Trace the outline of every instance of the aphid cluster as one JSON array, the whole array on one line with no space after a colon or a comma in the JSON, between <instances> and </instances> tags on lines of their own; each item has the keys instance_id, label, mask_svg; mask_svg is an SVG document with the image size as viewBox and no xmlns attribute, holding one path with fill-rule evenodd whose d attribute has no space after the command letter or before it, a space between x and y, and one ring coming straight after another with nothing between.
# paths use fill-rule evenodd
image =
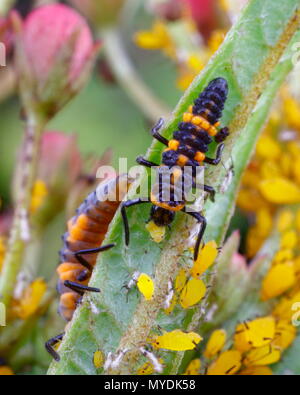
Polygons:
<instances>
[{"instance_id":1,"label":"aphid cluster","mask_svg":"<svg viewBox=\"0 0 300 395\"><path fill-rule=\"evenodd\" d=\"M128 190L129 185L127 177L120 177L100 185L100 200L99 191L91 193L77 211L76 215L69 221L67 233L63 236L64 246L60 253L61 262L57 270L59 277L58 290L61 295L60 299L59 312L66 321L70 321L85 292L101 292L96 288L90 288L88 284L99 253L112 248L113 244L102 246L103 241L110 223L120 205L125 231L125 243L129 244L130 235L126 209L132 206L147 202L152 204L149 223L158 228L169 226L173 222L176 212L182 211L194 217L201 225L194 251L194 259L197 260L201 243L206 227L206 218L198 212L190 212L186 209L187 203L185 198L187 190L199 187L196 181L197 169L206 165L219 165L224 147L223 141L230 135L227 127L218 130L228 92L228 86L226 80L222 78L218 78L212 81L183 116L183 120L178 127L170 141L159 134L159 130L163 123L162 119L153 129L151 135L167 147L163 152L161 165L150 162L140 156L136 161L145 167L158 167L158 178L152 189L148 199L136 199L121 203ZM187 334L175 331L156 338L156 346L174 350L193 349L201 339L198 334ZM154 292L154 284L147 274L137 272L134 277L128 285L128 290L135 284L147 300L151 300ZM191 298L195 288L199 287L199 280L197 275L185 287L181 293L180 303L185 307L190 307L202 298L205 293L205 287L201 290L201 295ZM63 338L64 334L60 334L46 343L46 348L56 361L60 359L58 354L53 347ZM117 355L109 354L104 367L116 367L128 350L124 350ZM149 359L154 366L156 371L162 371L161 365L152 354L145 349L141 349L142 354ZM219 144L216 157L213 159L206 156L209 146L214 140ZM165 307L170 307L174 292L170 281ZM207 185L201 186L214 201L215 192L214 188ZM171 176L169 185L165 185L164 178L165 170L171 170ZM117 189L118 200L109 199L110 194ZM164 192L167 187L171 191L166 201ZM187 166L193 171L187 172Z\"/></svg>"},{"instance_id":2,"label":"aphid cluster","mask_svg":"<svg viewBox=\"0 0 300 395\"><path fill-rule=\"evenodd\" d=\"M172 140L168 140L158 133L163 124L161 119L152 131L152 136L167 147L163 152L161 165L150 162L140 156L137 160L138 163L149 168L156 167L158 172L157 182L153 186L149 199L136 198L123 203L121 208L125 231L125 241L128 246L130 239L130 234L126 208L145 203L152 203L150 219L157 227L167 227L173 222L176 212L185 212L195 218L201 225L194 251L194 259L197 259L200 246L206 227L206 218L198 212L191 212L186 210L187 203L185 197L188 191L197 187L196 180L196 169L205 164L214 165L220 164L224 143L218 146L216 158L212 159L206 156L209 146L214 141L221 144L229 135L229 131L227 127L218 130L220 120L228 93L228 85L226 79L218 78L211 82L195 101L194 105L183 115L183 122L179 124L178 130L174 132ZM215 191L213 187L204 184L203 188L214 201ZM164 182L166 172L172 170L168 185ZM170 192L168 201L164 199L166 189ZM185 169L192 169L191 173Z\"/></svg>"}]
</instances>

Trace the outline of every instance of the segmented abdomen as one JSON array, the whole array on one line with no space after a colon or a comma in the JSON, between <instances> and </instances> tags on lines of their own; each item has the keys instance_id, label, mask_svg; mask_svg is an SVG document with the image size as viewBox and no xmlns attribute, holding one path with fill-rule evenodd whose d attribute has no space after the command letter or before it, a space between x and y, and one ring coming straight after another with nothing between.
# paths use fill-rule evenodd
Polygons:
<instances>
[{"instance_id":1,"label":"segmented abdomen","mask_svg":"<svg viewBox=\"0 0 300 395\"><path fill-rule=\"evenodd\" d=\"M212 125L214 125L221 119L228 93L228 85L226 80L222 78L217 78L210 83L204 91L200 94L199 98L195 100L195 103L193 107L193 115L199 115L206 119Z\"/></svg>"},{"instance_id":2,"label":"segmented abdomen","mask_svg":"<svg viewBox=\"0 0 300 395\"><path fill-rule=\"evenodd\" d=\"M187 172L184 173L182 169L178 167L170 169L166 166L162 166L158 169L156 182L154 184L151 191L151 202L155 205L166 209L172 211L178 211L182 209L185 205L186 197L192 188L192 173L188 174Z\"/></svg>"},{"instance_id":3,"label":"segmented abdomen","mask_svg":"<svg viewBox=\"0 0 300 395\"><path fill-rule=\"evenodd\" d=\"M183 167L186 166L200 166L204 162L209 146L212 142L214 136L217 140L219 121L221 117L228 94L228 85L226 80L222 78L217 78L211 82L195 101L193 106L190 107L183 117L183 122L179 124L178 130L174 132L173 139L169 141L169 146L163 154L163 164L170 167L177 166Z\"/></svg>"},{"instance_id":4,"label":"segmented abdomen","mask_svg":"<svg viewBox=\"0 0 300 395\"><path fill-rule=\"evenodd\" d=\"M92 249L100 247L106 235L109 225L113 218L122 200L128 191L129 183L126 176L121 176L100 184L96 191L92 192L78 209L76 214L68 223L68 231L63 235L64 246L60 253L61 264L58 267L57 272L59 276L58 291L60 295L59 314L67 321L71 320L81 296L77 293L64 286L65 281L75 282L87 286L92 272L79 263L74 253L83 250ZM83 257L93 268L95 266L98 254L88 254Z\"/></svg>"}]
</instances>

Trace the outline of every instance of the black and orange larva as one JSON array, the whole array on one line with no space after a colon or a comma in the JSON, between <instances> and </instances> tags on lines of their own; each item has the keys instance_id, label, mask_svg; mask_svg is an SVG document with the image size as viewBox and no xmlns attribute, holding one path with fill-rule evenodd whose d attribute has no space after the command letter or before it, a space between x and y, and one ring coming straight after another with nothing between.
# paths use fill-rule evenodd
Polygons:
<instances>
[{"instance_id":1,"label":"black and orange larva","mask_svg":"<svg viewBox=\"0 0 300 395\"><path fill-rule=\"evenodd\" d=\"M131 182L126 175L123 175L100 184L96 191L90 194L84 202L78 209L76 214L68 223L68 230L63 237L64 246L60 253L60 258L61 262L58 267L57 272L59 277L58 290L60 294L59 313L66 321L70 321L85 292L100 292L100 289L88 287L89 281L99 253L114 247L114 244L102 245L109 226L122 200L126 194ZM46 344L46 349L57 362L61 359L53 347L63 338L64 334L61 334L49 340Z\"/></svg>"},{"instance_id":2,"label":"black and orange larva","mask_svg":"<svg viewBox=\"0 0 300 395\"><path fill-rule=\"evenodd\" d=\"M229 135L229 129L226 127L219 130L220 121L228 94L228 85L226 79L218 78L210 82L206 88L183 116L183 122L179 124L178 130L174 132L173 137L170 141L160 135L159 131L163 125L162 118L152 130L151 135L167 147L162 154L162 165L160 166L141 157L136 158L138 163L149 168L157 166L158 180L153 186L150 197L145 199L139 198L124 202L121 209L125 231L125 241L128 246L130 235L126 209L137 204L152 203L150 218L158 228L168 226L173 222L176 212L183 211L195 218L201 225L194 251L194 259L197 259L199 249L206 227L206 218L198 212L187 212L185 198L187 189L197 187L195 180L196 167L207 165L219 165L225 144L218 145L216 159L207 158L206 154L213 139L218 143L222 143ZM203 185L204 191L209 193L213 201L216 192L211 186ZM171 169L171 186L169 177L168 186L162 181L166 172ZM169 199L165 200L163 196L166 188L170 190ZM187 167L192 168L192 172L184 172ZM183 194L183 181L185 185ZM181 180L178 184L175 180Z\"/></svg>"}]
</instances>

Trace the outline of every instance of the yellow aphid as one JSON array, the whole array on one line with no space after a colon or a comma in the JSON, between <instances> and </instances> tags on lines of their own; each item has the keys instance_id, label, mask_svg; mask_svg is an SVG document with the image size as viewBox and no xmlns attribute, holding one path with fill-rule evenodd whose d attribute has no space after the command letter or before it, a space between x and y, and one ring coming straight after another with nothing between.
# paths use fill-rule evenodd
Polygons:
<instances>
[{"instance_id":1,"label":"yellow aphid","mask_svg":"<svg viewBox=\"0 0 300 395\"><path fill-rule=\"evenodd\" d=\"M259 235L263 237L267 237L272 230L273 222L271 214L269 210L267 209L262 209L258 211L257 215L257 219L256 230L259 234Z\"/></svg>"},{"instance_id":2,"label":"yellow aphid","mask_svg":"<svg viewBox=\"0 0 300 395\"><path fill-rule=\"evenodd\" d=\"M262 290L262 300L266 301L267 300L277 297L281 295L287 291L294 285L296 281L296 277L294 267L291 262L285 262L287 263L277 264L272 267L266 276L263 281Z\"/></svg>"},{"instance_id":3,"label":"yellow aphid","mask_svg":"<svg viewBox=\"0 0 300 395\"><path fill-rule=\"evenodd\" d=\"M257 186L260 181L260 177L258 173L255 173L250 171L246 171L246 172L243 177L243 186L245 186L253 188L257 187Z\"/></svg>"},{"instance_id":4,"label":"yellow aphid","mask_svg":"<svg viewBox=\"0 0 300 395\"><path fill-rule=\"evenodd\" d=\"M157 243L161 243L164 239L166 231L166 228L157 226L153 221L149 221L151 222L147 223L146 228L150 234L152 239Z\"/></svg>"},{"instance_id":5,"label":"yellow aphid","mask_svg":"<svg viewBox=\"0 0 300 395\"><path fill-rule=\"evenodd\" d=\"M153 365L149 362L147 362L139 368L137 372L138 375L152 375L154 373L154 369Z\"/></svg>"},{"instance_id":6,"label":"yellow aphid","mask_svg":"<svg viewBox=\"0 0 300 395\"><path fill-rule=\"evenodd\" d=\"M252 376L272 376L273 374L272 370L268 367L266 366L253 366L255 367L250 367L243 370L244 371L239 372L239 375Z\"/></svg>"},{"instance_id":7,"label":"yellow aphid","mask_svg":"<svg viewBox=\"0 0 300 395\"><path fill-rule=\"evenodd\" d=\"M271 317L266 317L257 319L250 322L239 324L236 329L236 332L234 338L235 344L235 348L240 351L243 352L250 350L252 347L257 348L262 347L269 344L274 339L275 335L275 318Z\"/></svg>"},{"instance_id":8,"label":"yellow aphid","mask_svg":"<svg viewBox=\"0 0 300 395\"><path fill-rule=\"evenodd\" d=\"M205 350L204 354L206 358L210 359L220 352L224 347L226 342L227 336L227 335L226 331L221 329L222 330L217 330L213 332L209 340Z\"/></svg>"},{"instance_id":9,"label":"yellow aphid","mask_svg":"<svg viewBox=\"0 0 300 395\"><path fill-rule=\"evenodd\" d=\"M274 258L274 262L278 263L287 261L291 261L294 257L294 253L293 250L289 249L281 249L281 250L277 252Z\"/></svg>"},{"instance_id":10,"label":"yellow aphid","mask_svg":"<svg viewBox=\"0 0 300 395\"><path fill-rule=\"evenodd\" d=\"M281 169L278 163L273 161L272 161L267 160L262 163L260 171L261 173L262 178L265 179L276 177L281 175Z\"/></svg>"},{"instance_id":11,"label":"yellow aphid","mask_svg":"<svg viewBox=\"0 0 300 395\"><path fill-rule=\"evenodd\" d=\"M147 274L141 273L137 281L137 286L139 290L145 298L147 301L152 300L155 288L154 283L150 276L147 275Z\"/></svg>"},{"instance_id":12,"label":"yellow aphid","mask_svg":"<svg viewBox=\"0 0 300 395\"><path fill-rule=\"evenodd\" d=\"M281 242L281 248L289 249L293 249L296 247L298 240L297 233L293 230L289 230L291 231L287 231L282 235Z\"/></svg>"},{"instance_id":13,"label":"yellow aphid","mask_svg":"<svg viewBox=\"0 0 300 395\"><path fill-rule=\"evenodd\" d=\"M195 305L201 301L205 295L207 290L205 285L203 281L199 279L191 278L187 283L183 289L180 296L180 303L183 308L187 308L191 307Z\"/></svg>"},{"instance_id":14,"label":"yellow aphid","mask_svg":"<svg viewBox=\"0 0 300 395\"><path fill-rule=\"evenodd\" d=\"M291 177L291 176L295 170L295 167L299 165L299 163L296 159L296 164L295 162L291 155L288 153L283 153L281 154L280 165L281 173L286 177L288 178Z\"/></svg>"},{"instance_id":15,"label":"yellow aphid","mask_svg":"<svg viewBox=\"0 0 300 395\"><path fill-rule=\"evenodd\" d=\"M28 319L30 317L36 313L40 305L40 303L46 291L47 287L46 282L42 279L37 279L27 288L25 290L23 294L21 299L14 302L13 310L17 317L24 320Z\"/></svg>"},{"instance_id":16,"label":"yellow aphid","mask_svg":"<svg viewBox=\"0 0 300 395\"><path fill-rule=\"evenodd\" d=\"M212 54L214 54L218 49L224 40L224 39L226 35L226 31L221 29L217 29L212 32L208 42L208 46Z\"/></svg>"},{"instance_id":17,"label":"yellow aphid","mask_svg":"<svg viewBox=\"0 0 300 395\"><path fill-rule=\"evenodd\" d=\"M300 256L294 260L294 265L295 273L297 277L297 278L299 282L300 272Z\"/></svg>"},{"instance_id":18,"label":"yellow aphid","mask_svg":"<svg viewBox=\"0 0 300 395\"><path fill-rule=\"evenodd\" d=\"M175 280L175 289L178 293L182 291L185 286L187 282L187 273L185 269L181 269L178 274Z\"/></svg>"},{"instance_id":19,"label":"yellow aphid","mask_svg":"<svg viewBox=\"0 0 300 395\"><path fill-rule=\"evenodd\" d=\"M9 376L14 375L14 374L11 368L10 368L6 366L0 366L0 376Z\"/></svg>"},{"instance_id":20,"label":"yellow aphid","mask_svg":"<svg viewBox=\"0 0 300 395\"><path fill-rule=\"evenodd\" d=\"M298 210L296 214L296 227L298 232L300 232L300 210Z\"/></svg>"},{"instance_id":21,"label":"yellow aphid","mask_svg":"<svg viewBox=\"0 0 300 395\"><path fill-rule=\"evenodd\" d=\"M94 365L97 369L98 369L102 368L104 364L105 359L104 355L102 351L99 350L94 353L93 361Z\"/></svg>"},{"instance_id":22,"label":"yellow aphid","mask_svg":"<svg viewBox=\"0 0 300 395\"><path fill-rule=\"evenodd\" d=\"M264 197L266 199L270 202L276 204L295 204L300 203L300 188L295 184L287 179L280 177L276 177L278 178L274 178L262 181L259 186L260 191Z\"/></svg>"},{"instance_id":23,"label":"yellow aphid","mask_svg":"<svg viewBox=\"0 0 300 395\"><path fill-rule=\"evenodd\" d=\"M221 354L217 359L217 360L210 365L207 371L207 375L233 375L237 373L241 367L242 356L240 352L238 351L233 350L231 351L227 351Z\"/></svg>"},{"instance_id":24,"label":"yellow aphid","mask_svg":"<svg viewBox=\"0 0 300 395\"><path fill-rule=\"evenodd\" d=\"M237 202L239 207L246 211L252 212L256 212L260 209L265 207L267 204L266 202L258 191L249 189L241 189L239 193Z\"/></svg>"},{"instance_id":25,"label":"yellow aphid","mask_svg":"<svg viewBox=\"0 0 300 395\"><path fill-rule=\"evenodd\" d=\"M189 57L187 61L188 66L194 71L199 72L205 67L205 65L202 58L201 57L198 53L192 53Z\"/></svg>"},{"instance_id":26,"label":"yellow aphid","mask_svg":"<svg viewBox=\"0 0 300 395\"><path fill-rule=\"evenodd\" d=\"M279 321L276 327L276 333L275 338L272 344L277 347L282 351L283 351L290 347L291 345L294 341L296 337L297 333L297 328L293 325L292 325L290 321L284 320L280 320L282 321Z\"/></svg>"},{"instance_id":27,"label":"yellow aphid","mask_svg":"<svg viewBox=\"0 0 300 395\"><path fill-rule=\"evenodd\" d=\"M280 350L278 348L271 345L270 345L259 348L250 350L243 362L245 366L263 366L270 365L276 363L280 360L281 354Z\"/></svg>"},{"instance_id":28,"label":"yellow aphid","mask_svg":"<svg viewBox=\"0 0 300 395\"><path fill-rule=\"evenodd\" d=\"M276 140L269 136L265 135L260 138L258 142L256 151L258 156L259 156L264 159L275 160L273 159L278 159L281 153L281 149L279 144L278 144Z\"/></svg>"},{"instance_id":29,"label":"yellow aphid","mask_svg":"<svg viewBox=\"0 0 300 395\"><path fill-rule=\"evenodd\" d=\"M250 228L248 233L246 242L247 256L250 257L254 257L261 247L266 237L262 237L257 230L256 226Z\"/></svg>"},{"instance_id":30,"label":"yellow aphid","mask_svg":"<svg viewBox=\"0 0 300 395\"><path fill-rule=\"evenodd\" d=\"M288 123L289 127L294 129L299 130L300 124L300 111L298 103L290 94L287 90L286 90L283 97L284 97L283 104L283 115L285 120Z\"/></svg>"},{"instance_id":31,"label":"yellow aphid","mask_svg":"<svg viewBox=\"0 0 300 395\"><path fill-rule=\"evenodd\" d=\"M160 336L156 337L155 341L152 344L154 348L160 349L164 349L174 351L183 351L192 350L203 340L201 336L194 332L186 333L180 330L175 330L171 332L167 332Z\"/></svg>"},{"instance_id":32,"label":"yellow aphid","mask_svg":"<svg viewBox=\"0 0 300 395\"><path fill-rule=\"evenodd\" d=\"M194 79L196 75L197 74L193 71L187 68L183 68L183 69L179 71L180 73L176 81L176 85L178 89L182 90L186 90L190 85Z\"/></svg>"},{"instance_id":33,"label":"yellow aphid","mask_svg":"<svg viewBox=\"0 0 300 395\"><path fill-rule=\"evenodd\" d=\"M157 21L153 26L152 30L146 31L141 31L135 34L134 39L135 43L140 47L147 50L162 50L168 55L173 57L174 49L172 42L165 24L161 21Z\"/></svg>"},{"instance_id":34,"label":"yellow aphid","mask_svg":"<svg viewBox=\"0 0 300 395\"><path fill-rule=\"evenodd\" d=\"M295 160L296 159L300 156L300 150L299 143L295 141L291 141L287 143L287 147L289 152L291 153Z\"/></svg>"},{"instance_id":35,"label":"yellow aphid","mask_svg":"<svg viewBox=\"0 0 300 395\"><path fill-rule=\"evenodd\" d=\"M202 274L206 272L210 266L214 263L218 255L218 251L216 242L214 241L210 241L210 242L206 244L202 250L200 252L198 256L197 261L194 262L194 266L191 270L191 275L195 278L199 278Z\"/></svg>"},{"instance_id":36,"label":"yellow aphid","mask_svg":"<svg viewBox=\"0 0 300 395\"><path fill-rule=\"evenodd\" d=\"M186 369L184 375L200 375L201 364L201 360L199 359L196 359L192 360Z\"/></svg>"},{"instance_id":37,"label":"yellow aphid","mask_svg":"<svg viewBox=\"0 0 300 395\"><path fill-rule=\"evenodd\" d=\"M282 320L291 320L295 312L292 308L297 303L299 303L300 299L300 292L298 292L291 298L283 298L276 306L272 314L276 317Z\"/></svg>"},{"instance_id":38,"label":"yellow aphid","mask_svg":"<svg viewBox=\"0 0 300 395\"><path fill-rule=\"evenodd\" d=\"M296 161L293 161L292 166L292 172L295 180L299 185L300 181L300 173L299 175L300 169L300 159L299 157L294 160Z\"/></svg>"},{"instance_id":39,"label":"yellow aphid","mask_svg":"<svg viewBox=\"0 0 300 395\"><path fill-rule=\"evenodd\" d=\"M37 180L35 183L32 193L31 204L30 209L31 213L35 213L43 204L47 195L48 195L48 189L45 183L41 180Z\"/></svg>"}]
</instances>

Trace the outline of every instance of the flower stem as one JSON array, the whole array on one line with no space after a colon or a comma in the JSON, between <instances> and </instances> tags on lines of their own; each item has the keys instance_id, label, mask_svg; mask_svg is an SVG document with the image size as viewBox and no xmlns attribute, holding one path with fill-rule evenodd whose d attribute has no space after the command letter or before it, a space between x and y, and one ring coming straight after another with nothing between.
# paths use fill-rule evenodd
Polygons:
<instances>
[{"instance_id":1,"label":"flower stem","mask_svg":"<svg viewBox=\"0 0 300 395\"><path fill-rule=\"evenodd\" d=\"M121 41L119 32L115 29L106 29L99 32L104 43L104 51L108 62L119 84L126 92L132 100L150 121L155 122L162 116L170 113L170 111L163 102L158 99L149 89L145 83L141 79L124 49Z\"/></svg>"},{"instance_id":2,"label":"flower stem","mask_svg":"<svg viewBox=\"0 0 300 395\"><path fill-rule=\"evenodd\" d=\"M39 150L41 136L45 123L43 119L31 114L26 121L25 134L22 151L18 168L19 173L17 189L17 199L12 227L8 246L8 250L6 255L0 280L0 300L8 307L12 298L17 276L21 267L24 250L30 238L28 223L28 215L30 207L32 189L36 175Z\"/></svg>"}]
</instances>

